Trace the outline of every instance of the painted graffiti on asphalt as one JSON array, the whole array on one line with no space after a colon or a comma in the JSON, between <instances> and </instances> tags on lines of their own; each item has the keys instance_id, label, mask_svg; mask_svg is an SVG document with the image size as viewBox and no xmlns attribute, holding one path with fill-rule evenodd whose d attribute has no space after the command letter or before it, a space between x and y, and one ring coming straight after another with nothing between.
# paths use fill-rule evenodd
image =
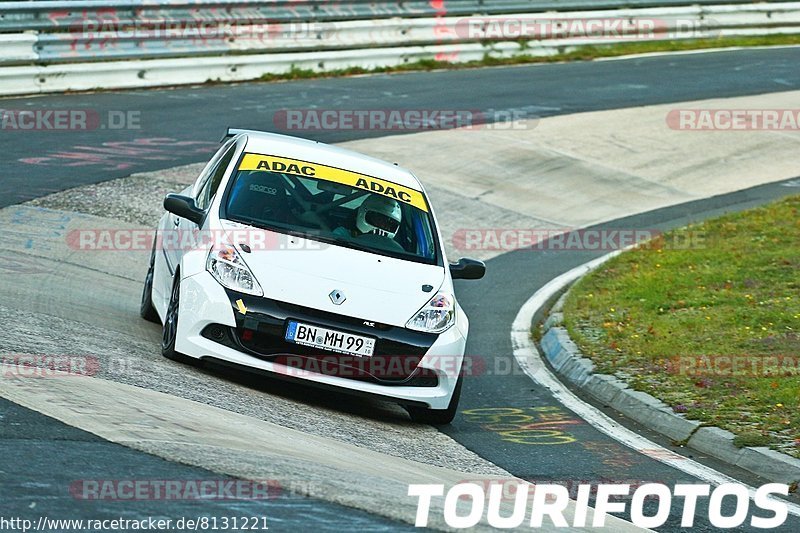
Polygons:
<instances>
[{"instance_id":1,"label":"painted graffiti on asphalt","mask_svg":"<svg viewBox=\"0 0 800 533\"><path fill-rule=\"evenodd\" d=\"M192 155L207 154L218 148L218 143L203 141L180 141L173 138L161 137L141 138L128 141L105 142L99 145L76 145L67 149L48 152L43 156L20 158L20 162L33 165L57 167L85 167L89 166L103 170L128 170L142 165L148 161L171 161L184 160Z\"/></svg>"},{"instance_id":2,"label":"painted graffiti on asphalt","mask_svg":"<svg viewBox=\"0 0 800 533\"><path fill-rule=\"evenodd\" d=\"M497 433L503 441L528 445L551 445L568 444L576 442L576 438L564 429L570 426L582 424L581 420L573 418L566 412L555 406L544 406L525 408L479 408L462 411L468 422L480 424L483 429Z\"/></svg>"}]
</instances>

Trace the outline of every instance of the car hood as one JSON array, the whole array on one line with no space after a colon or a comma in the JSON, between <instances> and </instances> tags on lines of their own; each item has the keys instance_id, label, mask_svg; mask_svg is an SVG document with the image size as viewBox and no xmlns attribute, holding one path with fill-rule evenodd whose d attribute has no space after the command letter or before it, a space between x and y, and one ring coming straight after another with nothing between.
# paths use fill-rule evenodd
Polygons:
<instances>
[{"instance_id":1,"label":"car hood","mask_svg":"<svg viewBox=\"0 0 800 533\"><path fill-rule=\"evenodd\" d=\"M403 327L413 314L425 305L446 280L444 267L412 262L306 239L253 228L239 223L223 220L221 224L260 284L266 298L388 325ZM237 234L240 229L263 232L263 246L251 245L251 253L243 253ZM344 296L344 301L338 305L334 304L330 296L336 290ZM427 292L423 291L423 284L434 288Z\"/></svg>"}]
</instances>

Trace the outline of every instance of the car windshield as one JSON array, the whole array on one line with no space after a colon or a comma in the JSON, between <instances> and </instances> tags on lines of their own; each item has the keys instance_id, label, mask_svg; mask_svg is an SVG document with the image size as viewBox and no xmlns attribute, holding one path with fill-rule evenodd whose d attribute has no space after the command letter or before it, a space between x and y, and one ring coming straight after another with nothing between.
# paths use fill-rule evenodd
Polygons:
<instances>
[{"instance_id":1,"label":"car windshield","mask_svg":"<svg viewBox=\"0 0 800 533\"><path fill-rule=\"evenodd\" d=\"M230 187L225 209L227 219L276 231L296 234L378 254L435 265L437 259L432 220L426 200L421 192L383 180L319 164L255 154L245 154Z\"/></svg>"}]
</instances>

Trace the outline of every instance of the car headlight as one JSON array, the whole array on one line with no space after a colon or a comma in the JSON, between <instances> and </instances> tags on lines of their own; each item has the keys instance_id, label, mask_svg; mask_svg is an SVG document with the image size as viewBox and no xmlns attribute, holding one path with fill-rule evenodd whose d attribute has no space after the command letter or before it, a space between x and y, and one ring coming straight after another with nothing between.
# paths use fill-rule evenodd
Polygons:
<instances>
[{"instance_id":1,"label":"car headlight","mask_svg":"<svg viewBox=\"0 0 800 533\"><path fill-rule=\"evenodd\" d=\"M235 248L231 245L222 243L214 245L209 253L206 264L207 271L222 285L227 288L240 292L259 296L263 295L261 287L248 267Z\"/></svg>"},{"instance_id":2,"label":"car headlight","mask_svg":"<svg viewBox=\"0 0 800 533\"><path fill-rule=\"evenodd\" d=\"M440 333L451 327L455 321L455 312L454 299L452 295L440 292L438 293L406 323L406 327L414 330L435 333Z\"/></svg>"}]
</instances>

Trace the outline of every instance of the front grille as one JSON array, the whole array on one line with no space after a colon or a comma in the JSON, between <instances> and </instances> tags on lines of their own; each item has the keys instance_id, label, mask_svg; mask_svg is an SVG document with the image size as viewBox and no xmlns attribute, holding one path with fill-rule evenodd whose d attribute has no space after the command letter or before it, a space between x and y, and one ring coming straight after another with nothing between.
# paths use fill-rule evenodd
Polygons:
<instances>
[{"instance_id":1,"label":"front grille","mask_svg":"<svg viewBox=\"0 0 800 533\"><path fill-rule=\"evenodd\" d=\"M299 373L308 372L387 384L432 387L438 386L438 378L435 372L418 369L418 364L438 335L412 331L383 324L377 324L373 327L365 325L363 320L329 313L263 298L249 297L230 291L229 295L237 324L235 328L214 324L207 326L202 333L204 337L256 357L284 365L291 371ZM359 357L300 345L286 341L284 335L290 319L332 329L375 338L375 351L372 357ZM233 302L242 298L247 308L247 314L241 314Z\"/></svg>"},{"instance_id":2,"label":"front grille","mask_svg":"<svg viewBox=\"0 0 800 533\"><path fill-rule=\"evenodd\" d=\"M384 355L376 354L371 357L361 357L319 350L287 342L282 338L260 332L245 336L251 340L243 340L244 330L212 323L201 331L202 336L213 341L249 355L285 366L288 374L300 376L305 373L312 373L373 382L388 385L397 385L427 387L436 387L439 383L437 374L429 369L417 368L422 355Z\"/></svg>"}]
</instances>

